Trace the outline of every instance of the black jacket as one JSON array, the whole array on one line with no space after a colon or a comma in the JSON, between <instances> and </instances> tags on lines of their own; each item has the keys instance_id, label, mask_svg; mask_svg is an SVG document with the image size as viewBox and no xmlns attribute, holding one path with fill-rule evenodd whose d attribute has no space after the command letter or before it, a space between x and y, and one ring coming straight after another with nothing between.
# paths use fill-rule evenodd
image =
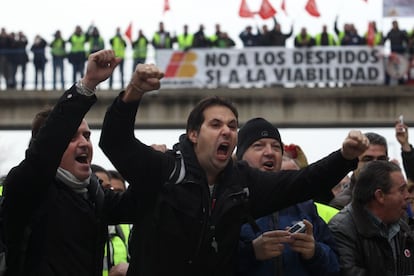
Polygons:
<instances>
[{"instance_id":1,"label":"black jacket","mask_svg":"<svg viewBox=\"0 0 414 276\"><path fill-rule=\"evenodd\" d=\"M130 245L131 259L128 275L232 275L235 271L235 262L241 225L246 222L249 214L254 218L258 218L280 209L308 199L315 195L331 189L344 175L356 165L356 160L346 161L338 151L301 171L286 171L278 173L266 173L250 168L244 161L234 164L230 162L221 175L211 197L205 173L199 165L191 143L184 134L175 148L181 152L186 171L184 179L177 184L166 183L176 165L176 157L170 154L161 153L142 143L134 138L134 123L138 103L125 104L118 98L107 112L101 135L100 146L117 169L134 188L139 190L142 196L141 201L140 216L135 223L135 233Z\"/></svg>"},{"instance_id":2,"label":"black jacket","mask_svg":"<svg viewBox=\"0 0 414 276\"><path fill-rule=\"evenodd\" d=\"M396 237L397 243L396 262L397 268L394 267L394 259L392 249L387 239L381 236L379 228L368 218L369 214L360 206L353 203L348 205L329 222L329 226L336 240L338 250L340 258L341 275L348 276L354 276L358 275L371 276L384 275L382 276L401 275L410 275L414 274L414 237L408 226L402 218L399 222L400 226L400 230Z\"/></svg>"},{"instance_id":3,"label":"black jacket","mask_svg":"<svg viewBox=\"0 0 414 276\"><path fill-rule=\"evenodd\" d=\"M116 223L126 219L128 206L120 206L129 202L120 200L129 196L116 194L109 191L105 192L102 207L97 208L96 192L103 193L99 184L94 186L95 191L90 190L90 196L88 200L73 191L55 178L57 169L63 154L86 113L96 100L95 96L89 97L83 96L76 92L77 88L73 87L64 93L49 116L45 124L27 150L25 158L21 163L10 171L5 181L4 229L6 236L6 243L9 251L7 255L8 275L71 276L102 276L103 253L104 243L107 237L107 223L111 222ZM27 249L22 248L22 244L27 244ZM92 176L91 181L97 181Z\"/></svg>"},{"instance_id":4,"label":"black jacket","mask_svg":"<svg viewBox=\"0 0 414 276\"><path fill-rule=\"evenodd\" d=\"M414 181L414 150L412 146L410 144L411 151L407 152L401 150L401 155L403 163L404 170L407 177L409 179L412 181Z\"/></svg>"}]
</instances>

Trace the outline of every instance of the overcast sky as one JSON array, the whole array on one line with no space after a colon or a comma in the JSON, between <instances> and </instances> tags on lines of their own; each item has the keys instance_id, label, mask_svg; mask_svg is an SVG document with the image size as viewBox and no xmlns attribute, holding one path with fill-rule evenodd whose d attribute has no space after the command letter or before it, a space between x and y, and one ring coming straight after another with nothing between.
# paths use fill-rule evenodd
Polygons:
<instances>
[{"instance_id":1,"label":"overcast sky","mask_svg":"<svg viewBox=\"0 0 414 276\"><path fill-rule=\"evenodd\" d=\"M207 34L213 34L215 23L221 23L223 31L227 31L240 46L238 35L246 25L261 25L266 24L273 27L273 20L263 20L258 17L254 19L239 18L238 13L241 0L169 0L171 10L163 15L163 6L164 0L119 0L115 1L81 0L62 1L58 0L39 0L34 1L20 0L3 1L0 25L10 31L24 31L31 41L38 32L47 40L51 40L54 32L59 28L62 32L64 37L69 37L77 24L86 29L93 21L99 29L103 37L107 40L114 34L117 26L125 30L129 23L133 23L133 37L136 38L138 29L142 28L148 37L152 37L153 33L157 29L159 20L164 22L168 31L180 33L184 24L188 24L191 32L195 32L201 23L205 25ZM386 32L391 28L390 18L382 18L382 0L319 0L315 0L321 14L319 18L312 17L304 10L307 0L286 0L287 16L280 8L282 0L269 0L277 12L277 18L282 24L283 30L288 32L292 23L295 27L295 32L299 32L301 27L306 26L311 34L319 33L322 25L326 24L333 28L333 21L338 14L341 28L344 22L354 23L362 35L366 30L368 20L375 20L379 28ZM402 27L411 29L414 25L412 18L399 18ZM262 0L246 0L251 10L258 10Z\"/></svg>"}]
</instances>

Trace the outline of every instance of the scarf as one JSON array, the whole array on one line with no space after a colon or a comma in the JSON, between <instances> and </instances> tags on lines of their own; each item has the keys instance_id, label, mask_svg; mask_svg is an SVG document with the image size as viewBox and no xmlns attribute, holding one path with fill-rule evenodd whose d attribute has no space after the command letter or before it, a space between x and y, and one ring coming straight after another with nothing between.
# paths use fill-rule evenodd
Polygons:
<instances>
[{"instance_id":1,"label":"scarf","mask_svg":"<svg viewBox=\"0 0 414 276\"><path fill-rule=\"evenodd\" d=\"M88 189L87 188L90 182L90 176L86 179L82 181L78 180L75 176L68 171L60 167L59 167L56 174L56 178L61 181L70 188L76 193L82 194L86 199L87 197L87 193Z\"/></svg>"}]
</instances>

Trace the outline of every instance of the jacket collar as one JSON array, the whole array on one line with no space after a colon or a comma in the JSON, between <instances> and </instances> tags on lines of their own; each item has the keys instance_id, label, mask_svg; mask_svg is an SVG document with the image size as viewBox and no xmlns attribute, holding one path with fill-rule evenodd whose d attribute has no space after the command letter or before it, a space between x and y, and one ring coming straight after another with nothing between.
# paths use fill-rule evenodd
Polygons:
<instances>
[{"instance_id":1,"label":"jacket collar","mask_svg":"<svg viewBox=\"0 0 414 276\"><path fill-rule=\"evenodd\" d=\"M371 218L372 214L368 213L365 207L355 202L353 202L345 207L351 214L355 223L357 231L360 235L368 237L380 236L380 229L378 225L373 221L373 218ZM405 221L401 218L398 223L400 227L400 231L409 232L409 227Z\"/></svg>"},{"instance_id":2,"label":"jacket collar","mask_svg":"<svg viewBox=\"0 0 414 276\"><path fill-rule=\"evenodd\" d=\"M380 230L379 228L370 217L371 216L365 208L365 207L355 202L352 202L352 203L346 206L345 208L350 212L352 217L355 222L356 228L360 235L368 237L379 236L380 234Z\"/></svg>"},{"instance_id":3,"label":"jacket collar","mask_svg":"<svg viewBox=\"0 0 414 276\"><path fill-rule=\"evenodd\" d=\"M203 179L207 184L207 178L205 173L203 169L199 163L196 155L194 149L192 142L188 138L186 134L182 134L179 139L179 143L175 144L173 148L175 151L179 150L183 156L186 169L188 175L189 174L197 179ZM218 182L222 182L222 179L225 178L227 179L230 175L233 165L231 158L223 171L222 171L218 177Z\"/></svg>"}]
</instances>

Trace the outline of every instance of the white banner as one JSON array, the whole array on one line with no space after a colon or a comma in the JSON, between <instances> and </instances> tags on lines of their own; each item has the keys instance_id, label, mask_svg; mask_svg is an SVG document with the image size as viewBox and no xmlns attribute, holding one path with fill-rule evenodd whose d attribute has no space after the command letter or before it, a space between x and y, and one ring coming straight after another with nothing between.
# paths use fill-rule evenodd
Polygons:
<instances>
[{"instance_id":1,"label":"white banner","mask_svg":"<svg viewBox=\"0 0 414 276\"><path fill-rule=\"evenodd\" d=\"M319 47L288 49L283 47L260 47L237 49L198 49L185 52L172 50L156 50L156 65L166 73L162 83L163 88L202 87L228 87L232 88L247 87L262 87L276 85L301 85L323 83L380 84L384 84L384 66L381 47L375 48L364 46L336 47Z\"/></svg>"}]
</instances>

